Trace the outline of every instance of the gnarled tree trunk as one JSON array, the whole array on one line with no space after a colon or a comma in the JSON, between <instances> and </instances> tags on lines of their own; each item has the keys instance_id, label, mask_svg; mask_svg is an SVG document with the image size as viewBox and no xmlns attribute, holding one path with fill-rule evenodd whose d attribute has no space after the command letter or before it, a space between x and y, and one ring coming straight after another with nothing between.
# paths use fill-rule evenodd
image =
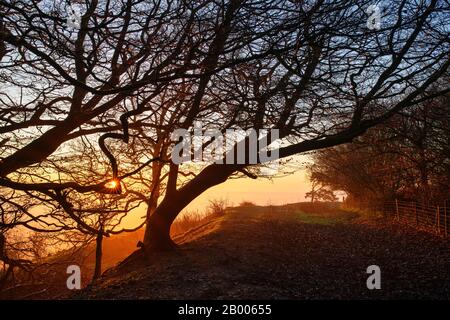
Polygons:
<instances>
[{"instance_id":1,"label":"gnarled tree trunk","mask_svg":"<svg viewBox=\"0 0 450 320\"><path fill-rule=\"evenodd\" d=\"M166 194L163 200L153 213L147 218L147 222L143 244L144 250L149 251L162 251L173 250L176 246L170 237L170 228L173 222L178 215L189 203L211 187L226 181L230 175L244 165L224 165L212 164L206 168L196 177L180 189Z\"/></svg>"}]
</instances>

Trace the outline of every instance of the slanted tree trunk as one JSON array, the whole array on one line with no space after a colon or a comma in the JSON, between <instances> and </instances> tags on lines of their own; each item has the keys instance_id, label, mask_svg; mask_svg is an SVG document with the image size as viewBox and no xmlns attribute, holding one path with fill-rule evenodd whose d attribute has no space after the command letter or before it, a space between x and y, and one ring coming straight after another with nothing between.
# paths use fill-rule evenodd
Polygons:
<instances>
[{"instance_id":1,"label":"slanted tree trunk","mask_svg":"<svg viewBox=\"0 0 450 320\"><path fill-rule=\"evenodd\" d=\"M211 164L200 172L196 177L178 190L169 190L171 182L176 184L176 179L169 178L167 185L167 190L163 200L152 215L147 218L146 228L142 245L144 251L165 251L174 249L176 247L170 236L170 228L173 222L182 209L205 191L212 187L224 182L235 172L243 169L248 165L244 164ZM296 154L300 154L304 152L330 147L351 141L356 137L364 133L369 127L358 126L356 129L352 127L344 131L337 134L321 140L308 140L279 149L279 158L284 158ZM244 138L241 143L247 144L249 140ZM248 152L244 163L248 163Z\"/></svg>"},{"instance_id":2,"label":"slanted tree trunk","mask_svg":"<svg viewBox=\"0 0 450 320\"><path fill-rule=\"evenodd\" d=\"M206 168L197 176L183 187L172 193L167 193L162 201L152 215L147 218L147 222L143 244L144 250L149 251L165 251L172 250L177 247L170 237L170 228L173 222L178 215L189 203L211 187L217 185L226 181L229 176L244 165L221 165L213 164Z\"/></svg>"},{"instance_id":3,"label":"slanted tree trunk","mask_svg":"<svg viewBox=\"0 0 450 320\"><path fill-rule=\"evenodd\" d=\"M96 241L96 248L95 263L95 267L93 276L92 281L94 281L100 277L102 268L102 250L103 234L103 230L99 230L101 231L97 234Z\"/></svg>"},{"instance_id":4,"label":"slanted tree trunk","mask_svg":"<svg viewBox=\"0 0 450 320\"><path fill-rule=\"evenodd\" d=\"M147 220L147 226L145 231L143 244L146 250L161 251L168 251L174 249L176 246L170 237L170 228L177 215L182 209L178 209L170 200L164 199L162 203L158 206L151 216ZM179 199L172 199L175 202Z\"/></svg>"}]
</instances>

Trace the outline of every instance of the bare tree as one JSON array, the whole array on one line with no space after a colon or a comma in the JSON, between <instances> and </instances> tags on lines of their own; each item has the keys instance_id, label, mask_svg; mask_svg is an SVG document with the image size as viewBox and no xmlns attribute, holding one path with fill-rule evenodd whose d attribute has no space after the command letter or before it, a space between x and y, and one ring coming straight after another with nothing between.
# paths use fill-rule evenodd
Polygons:
<instances>
[{"instance_id":1,"label":"bare tree","mask_svg":"<svg viewBox=\"0 0 450 320\"><path fill-rule=\"evenodd\" d=\"M278 52L207 77L210 87L204 88L200 78L198 89L193 95L184 126L192 125L193 120L199 120L221 130L234 127L247 128L276 128L285 142L278 150L281 158L305 152L350 142L370 128L385 121L400 111L432 97L448 92L448 86L441 88L439 92L429 92L430 85L446 73L449 65L448 37L437 23L442 17L443 8L434 1L415 6L402 0L385 9L383 29L372 31L366 28L366 16L362 13L363 8L351 2L327 4L318 1L313 5L295 4L294 14L278 15L286 27L290 21L294 25L287 33L279 32L279 38L272 36L266 42L281 44L290 50ZM170 166L166 195L152 216L148 219L144 243L147 248L169 248L174 246L169 237L170 225L182 208L210 187L226 181L230 176L247 168L249 164L211 164L183 186L177 187L178 166ZM239 19L243 6L234 12L234 19ZM223 20L223 26L239 24L235 21ZM384 108L387 101L393 102L388 109ZM225 43L233 39L231 31ZM235 10L231 4L227 10Z\"/></svg>"},{"instance_id":2,"label":"bare tree","mask_svg":"<svg viewBox=\"0 0 450 320\"><path fill-rule=\"evenodd\" d=\"M328 201L333 202L337 200L337 198L333 190L329 188L326 183L316 178L316 176L313 171L310 177L311 184L312 186L311 191L307 192L305 195L305 199L310 198L312 203L316 202L317 201Z\"/></svg>"},{"instance_id":3,"label":"bare tree","mask_svg":"<svg viewBox=\"0 0 450 320\"><path fill-rule=\"evenodd\" d=\"M84 5L79 30L68 29L62 6L49 1L1 1L2 18L0 33L1 52L0 79L7 87L1 92L2 158L0 165L0 183L7 191L42 192L59 201L68 192L121 193L121 189L104 188L106 183L126 184L126 180L151 162L158 162L166 174L164 195L147 217L143 251L172 249L174 245L169 235L171 224L184 207L207 189L237 175L255 176L248 151L243 164L222 162L197 167L191 175L186 164L167 163L172 145L153 158L132 168L120 169L120 157L106 141L130 142L130 133L149 137L170 136L170 132L181 127L191 131L196 121L201 121L207 129L254 128L259 134L264 129L278 129L282 143L278 150L281 158L347 143L401 111L432 98L449 92L448 84L437 91L430 91L430 86L449 71L449 38L445 19L448 9L445 2L433 0L414 3L404 0L396 0L382 10L380 28L368 28L366 10L370 1L256 1L232 0L224 2L206 1L91 1ZM29 178L44 163L54 161L70 140L100 133L99 146L111 164L102 178L93 178L92 184L81 184L70 179L58 180L58 170L47 174L45 181ZM151 115L166 113L157 123ZM156 188L153 184L149 197L155 197ZM165 97L170 99L170 104L161 103ZM237 144L248 144L247 138ZM236 144L228 152L236 150Z\"/></svg>"}]
</instances>

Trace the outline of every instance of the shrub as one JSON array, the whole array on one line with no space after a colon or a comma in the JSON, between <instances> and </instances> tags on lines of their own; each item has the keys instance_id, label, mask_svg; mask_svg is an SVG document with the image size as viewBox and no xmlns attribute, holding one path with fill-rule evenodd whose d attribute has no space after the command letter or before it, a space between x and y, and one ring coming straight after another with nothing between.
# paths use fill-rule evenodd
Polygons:
<instances>
[{"instance_id":1,"label":"shrub","mask_svg":"<svg viewBox=\"0 0 450 320\"><path fill-rule=\"evenodd\" d=\"M239 206L242 207L254 207L257 205L250 201L244 201L240 203Z\"/></svg>"},{"instance_id":2,"label":"shrub","mask_svg":"<svg viewBox=\"0 0 450 320\"><path fill-rule=\"evenodd\" d=\"M209 201L209 205L207 209L207 214L213 215L220 216L224 215L228 206L228 200L224 199L220 198L222 199L214 199Z\"/></svg>"}]
</instances>

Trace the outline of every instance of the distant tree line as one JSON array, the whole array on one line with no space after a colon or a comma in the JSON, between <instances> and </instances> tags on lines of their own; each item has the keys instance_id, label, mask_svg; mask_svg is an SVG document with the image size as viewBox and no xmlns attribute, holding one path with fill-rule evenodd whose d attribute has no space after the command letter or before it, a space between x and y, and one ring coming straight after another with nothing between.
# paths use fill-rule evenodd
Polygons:
<instances>
[{"instance_id":1,"label":"distant tree line","mask_svg":"<svg viewBox=\"0 0 450 320\"><path fill-rule=\"evenodd\" d=\"M448 95L431 100L399 113L381 126L373 128L350 144L341 145L330 149L320 150L313 154L314 165L309 166L309 173L314 188L310 193L315 190L318 196L339 190L348 194L347 201L354 203L387 201L395 199L420 202L427 204L442 203L449 200L450 195L450 98Z\"/></svg>"}]
</instances>

